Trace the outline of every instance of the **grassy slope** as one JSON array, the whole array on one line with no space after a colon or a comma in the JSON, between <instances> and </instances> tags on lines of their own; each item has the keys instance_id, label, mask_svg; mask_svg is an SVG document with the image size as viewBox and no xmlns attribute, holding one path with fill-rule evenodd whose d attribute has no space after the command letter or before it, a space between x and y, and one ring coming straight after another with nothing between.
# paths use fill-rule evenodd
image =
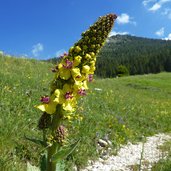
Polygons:
<instances>
[{"instance_id":1,"label":"grassy slope","mask_svg":"<svg viewBox=\"0 0 171 171\"><path fill-rule=\"evenodd\" d=\"M171 126L171 73L162 73L157 75L137 76L114 79L98 79L91 84L90 87L89 94L79 102L79 106L77 114L84 116L83 122L74 121L69 124L71 139L77 139L81 136L82 140L77 150L68 158L67 165L68 169L70 167L71 161L79 166L86 164L87 160L96 158L99 155L96 150L97 140L106 136L108 136L115 148L129 140L134 141L141 140L142 137L152 135L159 132L171 132ZM40 102L37 101L41 95L49 94L48 84L54 78L50 71L51 65L46 63L40 62L33 60L10 58L0 56L0 128L0 164L11 170L21 171L25 170L25 161L30 160L35 164L39 163L36 158L40 149L30 142L25 141L23 138L24 134L32 135L40 137L40 133L37 129L37 121L41 114L41 113L32 107Z\"/></svg>"}]
</instances>

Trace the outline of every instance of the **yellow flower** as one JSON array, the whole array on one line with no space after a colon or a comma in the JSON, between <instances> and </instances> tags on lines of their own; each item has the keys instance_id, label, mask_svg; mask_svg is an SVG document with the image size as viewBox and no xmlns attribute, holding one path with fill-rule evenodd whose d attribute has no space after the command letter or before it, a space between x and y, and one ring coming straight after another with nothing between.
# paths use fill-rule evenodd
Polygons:
<instances>
[{"instance_id":1,"label":"yellow flower","mask_svg":"<svg viewBox=\"0 0 171 171\"><path fill-rule=\"evenodd\" d=\"M78 53L82 50L79 46L75 46L74 51Z\"/></svg>"},{"instance_id":2,"label":"yellow flower","mask_svg":"<svg viewBox=\"0 0 171 171\"><path fill-rule=\"evenodd\" d=\"M76 106L77 102L75 98L74 98L70 100L66 100L64 104L63 102L63 106L62 104L64 110L72 112L74 111Z\"/></svg>"},{"instance_id":3,"label":"yellow flower","mask_svg":"<svg viewBox=\"0 0 171 171\"><path fill-rule=\"evenodd\" d=\"M55 97L54 102L56 102L58 104L62 104L65 100L64 96L64 92L60 89L56 89L54 93Z\"/></svg>"},{"instance_id":4,"label":"yellow flower","mask_svg":"<svg viewBox=\"0 0 171 171\"><path fill-rule=\"evenodd\" d=\"M47 103L43 103L34 107L38 108L40 110L49 114L51 114L55 113L56 109L56 107L57 103L55 102L54 101L55 96L53 94L50 98L49 102Z\"/></svg>"},{"instance_id":5,"label":"yellow flower","mask_svg":"<svg viewBox=\"0 0 171 171\"><path fill-rule=\"evenodd\" d=\"M78 68L73 68L71 71L72 76L75 81L81 81L85 79L85 76L80 73L80 69Z\"/></svg>"},{"instance_id":6,"label":"yellow flower","mask_svg":"<svg viewBox=\"0 0 171 171\"><path fill-rule=\"evenodd\" d=\"M67 80L71 77L71 73L70 70L64 69L66 68L61 68L63 69L59 70L59 75L62 79Z\"/></svg>"},{"instance_id":7,"label":"yellow flower","mask_svg":"<svg viewBox=\"0 0 171 171\"><path fill-rule=\"evenodd\" d=\"M79 96L77 95L82 96L86 95L86 90L88 89L87 82L88 81L81 81L83 82L78 81L77 80L73 86L75 96Z\"/></svg>"},{"instance_id":8,"label":"yellow flower","mask_svg":"<svg viewBox=\"0 0 171 171\"><path fill-rule=\"evenodd\" d=\"M90 52L91 57L93 58L97 57L96 56L94 52Z\"/></svg>"},{"instance_id":9,"label":"yellow flower","mask_svg":"<svg viewBox=\"0 0 171 171\"><path fill-rule=\"evenodd\" d=\"M79 56L74 57L74 66L78 66L81 62L82 57L78 55Z\"/></svg>"},{"instance_id":10,"label":"yellow flower","mask_svg":"<svg viewBox=\"0 0 171 171\"><path fill-rule=\"evenodd\" d=\"M85 56L85 57L87 60L91 59L91 55L87 53Z\"/></svg>"},{"instance_id":11,"label":"yellow flower","mask_svg":"<svg viewBox=\"0 0 171 171\"><path fill-rule=\"evenodd\" d=\"M63 109L69 111L74 111L75 109L76 103L76 99L73 94L73 92L71 86L72 85L66 84L63 87L63 89L56 89L54 93L55 97L54 102L55 102L62 105Z\"/></svg>"},{"instance_id":12,"label":"yellow flower","mask_svg":"<svg viewBox=\"0 0 171 171\"><path fill-rule=\"evenodd\" d=\"M63 61L58 65L59 75L62 79L67 80L71 77L71 71L70 71L73 66L73 62L67 59L64 61Z\"/></svg>"},{"instance_id":13,"label":"yellow flower","mask_svg":"<svg viewBox=\"0 0 171 171\"><path fill-rule=\"evenodd\" d=\"M94 74L94 72L96 68L95 66L91 66L89 72L90 74Z\"/></svg>"},{"instance_id":14,"label":"yellow flower","mask_svg":"<svg viewBox=\"0 0 171 171\"><path fill-rule=\"evenodd\" d=\"M90 68L88 65L84 65L82 68L82 73L87 73L88 75Z\"/></svg>"}]
</instances>

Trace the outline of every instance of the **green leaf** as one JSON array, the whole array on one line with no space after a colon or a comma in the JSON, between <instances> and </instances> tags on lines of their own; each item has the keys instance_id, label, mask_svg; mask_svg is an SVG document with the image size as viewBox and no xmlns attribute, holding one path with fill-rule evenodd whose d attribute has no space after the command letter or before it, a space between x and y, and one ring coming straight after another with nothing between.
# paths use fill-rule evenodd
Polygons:
<instances>
[{"instance_id":1,"label":"green leaf","mask_svg":"<svg viewBox=\"0 0 171 171\"><path fill-rule=\"evenodd\" d=\"M48 155L44 154L41 156L40 163L40 170L42 171L46 171L47 167L47 156Z\"/></svg>"},{"instance_id":2,"label":"green leaf","mask_svg":"<svg viewBox=\"0 0 171 171\"><path fill-rule=\"evenodd\" d=\"M27 171L40 171L40 169L38 167L34 166L32 166L28 161L27 163Z\"/></svg>"},{"instance_id":3,"label":"green leaf","mask_svg":"<svg viewBox=\"0 0 171 171\"><path fill-rule=\"evenodd\" d=\"M58 161L56 165L56 171L65 171L65 165L64 161Z\"/></svg>"},{"instance_id":4,"label":"green leaf","mask_svg":"<svg viewBox=\"0 0 171 171\"><path fill-rule=\"evenodd\" d=\"M30 141L39 145L46 146L44 142L41 140L33 138L30 138L26 136L24 136L24 138Z\"/></svg>"},{"instance_id":5,"label":"green leaf","mask_svg":"<svg viewBox=\"0 0 171 171\"><path fill-rule=\"evenodd\" d=\"M80 139L78 140L74 143L68 147L66 147L66 148L59 151L55 154L52 156L52 162L56 162L56 161L65 159L66 157L74 151L80 141Z\"/></svg>"}]
</instances>

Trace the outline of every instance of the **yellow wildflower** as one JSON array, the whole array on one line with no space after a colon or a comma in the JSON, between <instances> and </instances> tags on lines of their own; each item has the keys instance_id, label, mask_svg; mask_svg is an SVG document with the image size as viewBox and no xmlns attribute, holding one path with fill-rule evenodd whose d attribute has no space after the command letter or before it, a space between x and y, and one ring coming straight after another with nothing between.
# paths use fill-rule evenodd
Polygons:
<instances>
[{"instance_id":1,"label":"yellow wildflower","mask_svg":"<svg viewBox=\"0 0 171 171\"><path fill-rule=\"evenodd\" d=\"M54 101L54 95L52 95L49 99L50 100L46 101L47 99L42 99L45 98L44 96L41 100L43 103L34 107L38 108L40 110L49 114L51 114L55 113L56 109L56 105L58 104Z\"/></svg>"},{"instance_id":2,"label":"yellow wildflower","mask_svg":"<svg viewBox=\"0 0 171 171\"><path fill-rule=\"evenodd\" d=\"M74 57L74 64L72 65L77 66L81 63L81 61L82 57L78 55L79 56Z\"/></svg>"},{"instance_id":3,"label":"yellow wildflower","mask_svg":"<svg viewBox=\"0 0 171 171\"><path fill-rule=\"evenodd\" d=\"M88 74L90 69L91 68L87 65L84 65L82 68L82 73L84 73Z\"/></svg>"}]
</instances>

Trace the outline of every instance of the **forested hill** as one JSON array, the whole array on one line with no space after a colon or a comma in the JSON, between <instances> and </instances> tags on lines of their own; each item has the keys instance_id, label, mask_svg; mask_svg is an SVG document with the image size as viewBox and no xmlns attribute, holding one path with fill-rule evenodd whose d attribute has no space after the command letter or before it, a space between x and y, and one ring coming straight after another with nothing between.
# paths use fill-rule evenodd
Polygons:
<instances>
[{"instance_id":1,"label":"forested hill","mask_svg":"<svg viewBox=\"0 0 171 171\"><path fill-rule=\"evenodd\" d=\"M171 41L162 40L156 39L151 39L138 37L127 35L117 35L109 38L109 39L105 45L100 52L97 59L97 66L96 75L102 77L115 77L116 75L129 74L133 75L138 74L157 73L163 71L171 71Z\"/></svg>"}]
</instances>

